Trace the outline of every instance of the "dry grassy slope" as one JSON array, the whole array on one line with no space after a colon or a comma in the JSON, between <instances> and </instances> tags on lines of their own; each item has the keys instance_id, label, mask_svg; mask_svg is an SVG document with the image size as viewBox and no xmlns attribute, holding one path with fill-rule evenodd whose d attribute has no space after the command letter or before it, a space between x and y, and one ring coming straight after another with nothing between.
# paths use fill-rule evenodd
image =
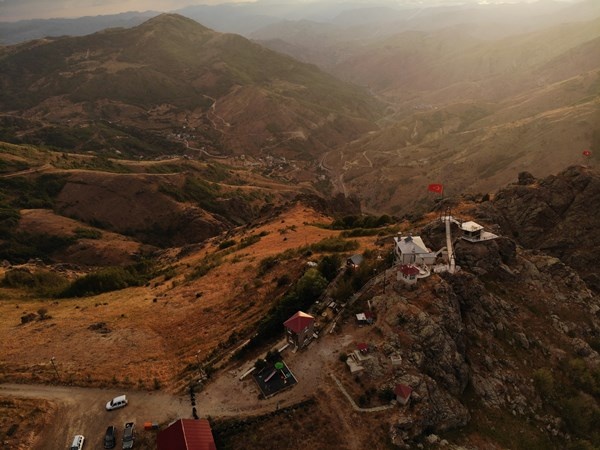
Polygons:
<instances>
[{"instance_id":1,"label":"dry grassy slope","mask_svg":"<svg viewBox=\"0 0 600 450\"><path fill-rule=\"evenodd\" d=\"M3 447L7 449L18 450L26 450L31 449L33 444L36 440L39 429L47 425L51 420L57 408L50 402L38 399L30 399L0 398L0 437Z\"/></svg>"},{"instance_id":2,"label":"dry grassy slope","mask_svg":"<svg viewBox=\"0 0 600 450\"><path fill-rule=\"evenodd\" d=\"M180 174L164 175L144 175L114 174L85 171L70 172L68 181L57 199L57 209L64 215L77 217L88 223L98 222L118 231L145 229L149 223L170 223L172 217L180 216L185 212L186 206L159 192L161 183L182 189L186 177ZM206 231L217 226L217 222L201 210L199 218L207 221ZM206 237L198 234L198 242Z\"/></svg>"},{"instance_id":3,"label":"dry grassy slope","mask_svg":"<svg viewBox=\"0 0 600 450\"><path fill-rule=\"evenodd\" d=\"M186 276L209 255L216 251L215 244L208 244L202 249L182 258L173 258L169 263L178 275L168 280L159 277L146 286L119 291L88 298L53 301L38 299L18 291L2 288L0 339L3 343L2 372L5 380L49 381L53 375L49 357L55 356L62 379L79 384L98 383L102 384L125 383L151 388L155 377L164 384L172 382L188 364L195 363L198 350L204 358L233 332L249 332L271 306L277 291L275 279L285 273L298 275L305 266L306 259L293 259L278 266L258 284L254 284L258 264L263 258L306 245L338 233L309 225L332 220L304 206L298 205L252 229L239 230L233 235L238 239L245 235L269 232L258 243L226 255L222 264L201 278L191 281L186 280ZM20 325L20 316L26 312L34 312L44 306L52 319ZM102 321L110 332L103 334L88 327ZM364 239L364 245L369 247L374 239ZM278 231L287 227L285 235Z\"/></svg>"},{"instance_id":4,"label":"dry grassy slope","mask_svg":"<svg viewBox=\"0 0 600 450\"><path fill-rule=\"evenodd\" d=\"M444 183L447 195L491 192L513 180L520 171L527 170L539 177L555 173L572 164L583 163L582 151L590 146L593 133L598 123L599 98L597 94L598 71L582 74L565 81L538 88L525 94L514 97L500 104L481 104L475 103L419 113L377 134L372 134L343 149L343 157L337 152L330 152L326 159L327 164L343 174L346 188L360 196L367 210L384 211L399 214L422 208L421 203L431 204L432 199L425 187L430 183ZM372 166L365 160L365 150ZM481 113L482 119L473 121Z\"/></svg>"},{"instance_id":5,"label":"dry grassy slope","mask_svg":"<svg viewBox=\"0 0 600 450\"><path fill-rule=\"evenodd\" d=\"M60 233L60 229L51 223L63 216L78 221L80 227L94 227L128 236L140 242L158 246L198 243L235 225L257 219L264 208L276 207L301 193L314 192L311 183L298 181L303 170L290 170L295 183L277 181L266 177L233 159L209 163L190 159L176 158L159 161L109 160L87 155L68 154L41 150L35 147L0 144L0 163L4 170L1 176L11 196L13 204L18 206L20 194L13 185L27 184L34 189L41 175L48 174L66 180L52 204L56 217L51 220L48 214L30 229L39 233ZM48 225L48 230L43 230L44 220ZM82 248L68 250L78 253ZM28 195L35 197L38 193Z\"/></svg>"},{"instance_id":6,"label":"dry grassy slope","mask_svg":"<svg viewBox=\"0 0 600 450\"><path fill-rule=\"evenodd\" d=\"M70 263L86 266L105 266L126 265L134 263L136 254L140 253L142 245L138 242L115 233L98 229L72 219L58 215L49 210L41 209L20 210L21 217L18 227L19 231L35 234L44 234L67 237L76 235L77 229L94 230L102 235L97 239L78 239L77 242L63 250L48 256L54 261Z\"/></svg>"}]
</instances>

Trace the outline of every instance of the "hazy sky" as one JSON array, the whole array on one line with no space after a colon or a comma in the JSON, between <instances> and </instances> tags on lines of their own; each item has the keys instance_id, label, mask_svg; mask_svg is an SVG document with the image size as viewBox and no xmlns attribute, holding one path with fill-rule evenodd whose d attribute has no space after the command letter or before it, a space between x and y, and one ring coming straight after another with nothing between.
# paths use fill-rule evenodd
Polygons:
<instances>
[{"instance_id":1,"label":"hazy sky","mask_svg":"<svg viewBox=\"0 0 600 450\"><path fill-rule=\"evenodd\" d=\"M11 21L36 18L77 17L88 15L100 15L131 11L145 11L149 10L164 11L171 11L192 4L208 4L231 3L231 0L204 0L200 1L190 0L0 0L0 21ZM476 3L476 0L389 0L389 3L404 4L408 3L417 4L439 4ZM320 1L300 0L268 0L277 3L316 3ZM479 3L514 3L519 0L480 0ZM346 0L352 3L384 3L380 0L376 2L364 0ZM545 2L553 0L537 0ZM339 0L326 0L330 1L341 1Z\"/></svg>"}]
</instances>

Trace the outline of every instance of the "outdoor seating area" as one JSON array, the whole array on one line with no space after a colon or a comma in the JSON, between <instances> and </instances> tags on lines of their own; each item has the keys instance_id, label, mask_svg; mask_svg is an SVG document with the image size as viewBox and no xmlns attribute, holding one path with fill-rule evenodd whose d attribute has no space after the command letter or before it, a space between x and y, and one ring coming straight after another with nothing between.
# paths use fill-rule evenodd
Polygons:
<instances>
[{"instance_id":1,"label":"outdoor seating area","mask_svg":"<svg viewBox=\"0 0 600 450\"><path fill-rule=\"evenodd\" d=\"M258 386L265 399L285 390L292 387L297 384L297 380L283 360L280 359L273 362L266 362L266 365L261 369L253 374L253 378Z\"/></svg>"}]
</instances>

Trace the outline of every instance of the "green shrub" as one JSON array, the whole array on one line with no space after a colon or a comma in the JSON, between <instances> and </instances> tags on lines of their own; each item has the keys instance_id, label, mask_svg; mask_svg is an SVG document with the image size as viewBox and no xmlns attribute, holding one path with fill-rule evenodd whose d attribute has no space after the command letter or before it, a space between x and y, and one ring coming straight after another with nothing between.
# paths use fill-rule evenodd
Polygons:
<instances>
[{"instance_id":1,"label":"green shrub","mask_svg":"<svg viewBox=\"0 0 600 450\"><path fill-rule=\"evenodd\" d=\"M187 278L188 280L192 280L200 278L207 274L211 270L216 267L217 267L222 263L222 259L218 256L212 255L213 256L208 256L201 261L200 264L195 267L192 272Z\"/></svg>"},{"instance_id":2,"label":"green shrub","mask_svg":"<svg viewBox=\"0 0 600 450\"><path fill-rule=\"evenodd\" d=\"M331 228L336 229L372 228L378 228L393 223L395 219L385 214L381 216L364 215L362 216L352 215L337 219L331 224Z\"/></svg>"},{"instance_id":3,"label":"green shrub","mask_svg":"<svg viewBox=\"0 0 600 450\"><path fill-rule=\"evenodd\" d=\"M220 251L221 250L234 246L236 243L237 242L233 239L232 239L221 242L218 247Z\"/></svg>"},{"instance_id":4,"label":"green shrub","mask_svg":"<svg viewBox=\"0 0 600 450\"><path fill-rule=\"evenodd\" d=\"M283 275L277 279L277 287L281 287L289 285L291 282L291 277L287 274L285 274Z\"/></svg>"},{"instance_id":5,"label":"green shrub","mask_svg":"<svg viewBox=\"0 0 600 450\"><path fill-rule=\"evenodd\" d=\"M355 250L359 248L359 243L353 240L349 241L338 237L330 237L322 240L317 243L311 245L310 247L312 251L321 252L344 252L351 251Z\"/></svg>"},{"instance_id":6,"label":"green shrub","mask_svg":"<svg viewBox=\"0 0 600 450\"><path fill-rule=\"evenodd\" d=\"M87 228L79 228L81 227L74 229L75 236L79 239L99 239L102 237L102 233L98 230Z\"/></svg>"},{"instance_id":7,"label":"green shrub","mask_svg":"<svg viewBox=\"0 0 600 450\"><path fill-rule=\"evenodd\" d=\"M539 395L540 395L544 401L554 395L554 389L555 385L554 378L550 370L545 368L542 368L534 371L533 375L534 385Z\"/></svg>"},{"instance_id":8,"label":"green shrub","mask_svg":"<svg viewBox=\"0 0 600 450\"><path fill-rule=\"evenodd\" d=\"M9 238L0 244L0 258L8 260L12 262L24 262L31 258L41 258L47 260L51 254L56 251L63 250L72 244L77 240L72 236L60 236L44 234L35 234L20 232L16 232L9 236Z\"/></svg>"},{"instance_id":9,"label":"green shrub","mask_svg":"<svg viewBox=\"0 0 600 450\"><path fill-rule=\"evenodd\" d=\"M261 237L260 235L251 235L242 239L238 246L239 249L242 249L254 244L260 241Z\"/></svg>"},{"instance_id":10,"label":"green shrub","mask_svg":"<svg viewBox=\"0 0 600 450\"><path fill-rule=\"evenodd\" d=\"M262 276L264 275L274 267L278 264L279 260L276 256L270 256L261 260L259 264L258 272L258 276Z\"/></svg>"},{"instance_id":11,"label":"green shrub","mask_svg":"<svg viewBox=\"0 0 600 450\"><path fill-rule=\"evenodd\" d=\"M96 295L102 293L123 289L127 287L143 285L147 281L147 277L140 273L133 267L126 268L120 267L108 267L89 274L75 280L64 290L58 295L61 297L78 297Z\"/></svg>"},{"instance_id":12,"label":"green shrub","mask_svg":"<svg viewBox=\"0 0 600 450\"><path fill-rule=\"evenodd\" d=\"M0 233L7 235L14 230L17 225L20 218L20 214L18 210L13 208L7 207L0 205Z\"/></svg>"},{"instance_id":13,"label":"green shrub","mask_svg":"<svg viewBox=\"0 0 600 450\"><path fill-rule=\"evenodd\" d=\"M299 279L294 289L287 293L259 322L257 332L247 345L238 351L236 357L242 357L246 351L259 346L278 335L283 331L283 322L299 310L308 310L311 305L317 300L327 286L327 282L317 270L313 268L306 271L304 275Z\"/></svg>"},{"instance_id":14,"label":"green shrub","mask_svg":"<svg viewBox=\"0 0 600 450\"><path fill-rule=\"evenodd\" d=\"M395 397L393 389L389 387L385 387L387 388L380 389L377 394L381 402L387 403L394 399Z\"/></svg>"},{"instance_id":15,"label":"green shrub","mask_svg":"<svg viewBox=\"0 0 600 450\"><path fill-rule=\"evenodd\" d=\"M25 270L19 269L13 269L6 272L1 285L14 288L23 288L34 291L39 295L47 297L51 297L56 295L68 286L69 283L67 279L54 272L42 270L31 273Z\"/></svg>"},{"instance_id":16,"label":"green shrub","mask_svg":"<svg viewBox=\"0 0 600 450\"><path fill-rule=\"evenodd\" d=\"M570 431L577 436L589 436L591 432L595 431L596 427L600 420L600 411L593 398L582 394L563 399L559 404L561 411L561 416L567 425Z\"/></svg>"}]
</instances>

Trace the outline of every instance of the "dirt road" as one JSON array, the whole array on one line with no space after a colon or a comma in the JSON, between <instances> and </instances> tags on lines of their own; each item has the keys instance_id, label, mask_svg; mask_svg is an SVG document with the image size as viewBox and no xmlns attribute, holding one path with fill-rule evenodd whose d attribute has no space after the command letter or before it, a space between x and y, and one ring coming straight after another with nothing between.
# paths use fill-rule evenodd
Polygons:
<instances>
[{"instance_id":1,"label":"dirt road","mask_svg":"<svg viewBox=\"0 0 600 450\"><path fill-rule=\"evenodd\" d=\"M86 437L86 448L103 448L103 438L107 427L114 424L117 428L119 441L122 435L122 429L125 422L134 421L137 425L138 433L144 433L143 422L164 422L181 417L190 418L192 413L189 398L177 397L161 392L126 392L129 402L126 407L113 411L105 411L105 405L107 401L125 392L115 390L54 386L32 385L2 384L0 388L0 397L14 397L44 399L57 404L56 416L48 422L52 425L44 428L39 435L33 450L68 449L74 435L81 434Z\"/></svg>"},{"instance_id":2,"label":"dirt road","mask_svg":"<svg viewBox=\"0 0 600 450\"><path fill-rule=\"evenodd\" d=\"M163 392L131 391L40 385L0 384L0 397L16 397L48 400L56 405L57 411L40 434L33 450L61 449L67 448L75 434L84 434L89 448L102 448L102 440L106 429L110 424L118 427L120 440L124 423L131 421L136 423L139 433L150 433L143 430L143 422L165 423L178 418L192 418L192 407L188 396L177 396ZM206 386L196 397L198 415L202 417L247 416L259 414L297 403L315 395L320 386L332 383L329 374L329 366L337 361L339 349L346 347L353 341L353 335L324 335L317 341L312 343L308 350L299 352L285 351L283 357L298 379L298 386L266 400L258 400L258 389L250 377L240 382L239 376L247 370L249 363L223 372ZM129 405L116 411L105 411L105 403L120 394L128 394Z\"/></svg>"}]
</instances>

